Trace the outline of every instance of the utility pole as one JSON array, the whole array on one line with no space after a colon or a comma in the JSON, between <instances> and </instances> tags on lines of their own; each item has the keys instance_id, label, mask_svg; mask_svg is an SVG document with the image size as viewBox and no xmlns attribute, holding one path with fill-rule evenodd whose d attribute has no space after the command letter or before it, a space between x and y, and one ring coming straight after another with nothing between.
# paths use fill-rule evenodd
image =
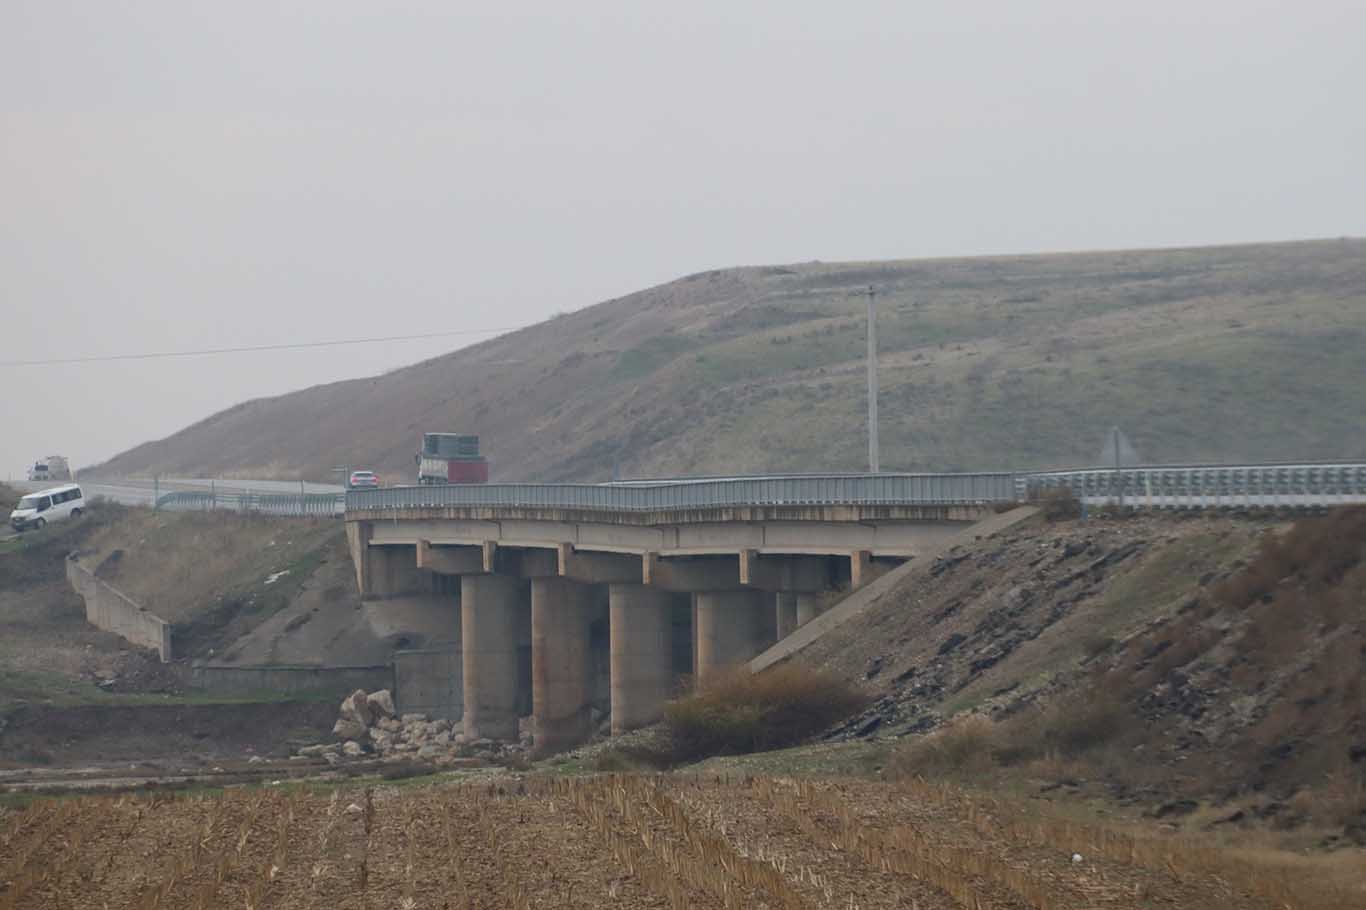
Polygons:
<instances>
[{"instance_id":1,"label":"utility pole","mask_svg":"<svg viewBox=\"0 0 1366 910\"><path fill-rule=\"evenodd\" d=\"M867 291L867 358L869 471L874 474L879 473L878 401L877 343L876 324L875 289L869 284Z\"/></svg>"}]
</instances>

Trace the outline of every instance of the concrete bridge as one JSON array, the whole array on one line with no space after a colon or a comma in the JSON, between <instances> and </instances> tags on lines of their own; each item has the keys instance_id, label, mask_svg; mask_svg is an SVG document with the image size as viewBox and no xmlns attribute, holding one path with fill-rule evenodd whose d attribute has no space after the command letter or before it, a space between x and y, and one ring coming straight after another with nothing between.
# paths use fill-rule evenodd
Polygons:
<instances>
[{"instance_id":1,"label":"concrete bridge","mask_svg":"<svg viewBox=\"0 0 1366 910\"><path fill-rule=\"evenodd\" d=\"M639 482L606 485L506 484L404 487L347 493L344 513L359 586L366 599L433 593L451 598L460 669L465 729L471 736L516 737L519 716L534 715L537 748L545 752L586 738L594 709L610 714L613 733L655 721L682 675L702 682L749 660L763 666L840 618L837 613L807 628L827 607L908 559L930 556L954 543L1003 526L1001 512L1054 487L1067 486L1091 504L1121 503L1150 508L1314 508L1366 501L1366 465L1359 461L1295 465L1171 466L1043 473L820 475Z\"/></svg>"},{"instance_id":2,"label":"concrete bridge","mask_svg":"<svg viewBox=\"0 0 1366 910\"><path fill-rule=\"evenodd\" d=\"M609 712L614 734L654 722L684 674L703 682L742 664L820 615L828 605L916 555L934 552L1017 496L1013 474L975 474L740 479L645 486L540 485L506 484L393 488L349 493L346 510L348 540L363 598L381 598L433 592L449 595L458 612L465 733L471 737L515 738L519 715L534 715L536 747L541 753L574 744L589 736L594 707Z\"/></svg>"}]
</instances>

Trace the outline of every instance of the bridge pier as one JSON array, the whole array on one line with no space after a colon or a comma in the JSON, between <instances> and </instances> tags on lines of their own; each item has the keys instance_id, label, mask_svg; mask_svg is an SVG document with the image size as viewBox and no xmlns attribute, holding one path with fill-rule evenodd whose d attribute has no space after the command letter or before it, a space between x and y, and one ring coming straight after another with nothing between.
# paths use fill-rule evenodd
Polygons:
<instances>
[{"instance_id":1,"label":"bridge pier","mask_svg":"<svg viewBox=\"0 0 1366 910\"><path fill-rule=\"evenodd\" d=\"M775 606L776 616L776 638L781 640L795 630L798 624L797 613L797 594L780 592L776 596Z\"/></svg>"},{"instance_id":2,"label":"bridge pier","mask_svg":"<svg viewBox=\"0 0 1366 910\"><path fill-rule=\"evenodd\" d=\"M590 586L559 577L544 577L531 580L531 647L533 714L535 720L534 747L537 755L545 755L582 742L591 734L590 713L592 670L590 650L590 629L592 602Z\"/></svg>"},{"instance_id":3,"label":"bridge pier","mask_svg":"<svg viewBox=\"0 0 1366 910\"><path fill-rule=\"evenodd\" d=\"M610 585L609 598L611 732L615 735L655 722L660 718L672 688L672 613L673 597L669 592L639 584L617 583Z\"/></svg>"},{"instance_id":4,"label":"bridge pier","mask_svg":"<svg viewBox=\"0 0 1366 910\"><path fill-rule=\"evenodd\" d=\"M701 592L696 595L697 685L704 686L725 672L748 661L767 646L774 615L772 600L760 591Z\"/></svg>"},{"instance_id":5,"label":"bridge pier","mask_svg":"<svg viewBox=\"0 0 1366 910\"><path fill-rule=\"evenodd\" d=\"M823 593L798 593L795 599L796 623L798 627L805 625L823 612L825 601Z\"/></svg>"},{"instance_id":6,"label":"bridge pier","mask_svg":"<svg viewBox=\"0 0 1366 910\"><path fill-rule=\"evenodd\" d=\"M468 739L485 738L515 741L518 737L519 639L524 623L519 615L527 609L526 584L519 578L494 575L466 575L461 577L462 667L464 699L464 733Z\"/></svg>"}]
</instances>

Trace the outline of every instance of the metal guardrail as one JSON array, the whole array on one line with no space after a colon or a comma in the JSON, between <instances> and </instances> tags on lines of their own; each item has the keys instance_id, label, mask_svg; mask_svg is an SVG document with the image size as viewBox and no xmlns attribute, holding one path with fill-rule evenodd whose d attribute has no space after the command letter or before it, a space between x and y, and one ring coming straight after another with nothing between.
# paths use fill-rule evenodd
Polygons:
<instances>
[{"instance_id":1,"label":"metal guardrail","mask_svg":"<svg viewBox=\"0 0 1366 910\"><path fill-rule=\"evenodd\" d=\"M853 505L984 505L1032 500L1050 489L1067 487L1087 504L1124 503L1141 508L1303 507L1366 502L1366 462L1333 463L1218 466L1141 466L1119 469L1091 469L1029 473L808 475L666 480L625 484L554 484L508 483L403 486L343 493L286 493L249 490L171 492L158 497L155 508L179 511L222 509L285 516L331 516L387 510L456 507L549 508L607 512L657 512L752 506Z\"/></svg>"},{"instance_id":2,"label":"metal guardrail","mask_svg":"<svg viewBox=\"0 0 1366 910\"><path fill-rule=\"evenodd\" d=\"M1049 472L1018 476L1016 483L1018 499L1032 499L1050 489L1067 488L1085 502L1096 504L1119 504L1148 508L1305 507L1366 502L1366 463L1336 463L1187 467L1160 466Z\"/></svg>"},{"instance_id":3,"label":"metal guardrail","mask_svg":"<svg viewBox=\"0 0 1366 910\"><path fill-rule=\"evenodd\" d=\"M347 492L346 512L449 507L539 507L611 512L646 512L751 506L924 504L965 505L1029 501L1051 488L1068 487L1085 502L1117 502L1121 495L1130 506L1160 508L1306 507L1366 501L1366 463L1331 463L1185 467L1156 466L1029 473L829 475L796 475L602 484L509 484L410 486Z\"/></svg>"},{"instance_id":4,"label":"metal guardrail","mask_svg":"<svg viewBox=\"0 0 1366 910\"><path fill-rule=\"evenodd\" d=\"M346 511L474 506L562 508L613 512L645 512L752 506L875 504L976 504L1015 501L1015 475L1006 473L981 474L888 474L853 476L749 478L651 486L615 486L584 484L505 484L413 486L347 492Z\"/></svg>"},{"instance_id":5,"label":"metal guardrail","mask_svg":"<svg viewBox=\"0 0 1366 910\"><path fill-rule=\"evenodd\" d=\"M227 492L181 491L165 493L156 499L155 509L171 511L204 511L221 510L259 513L280 516L307 517L337 517L343 514L345 503L343 493L295 494L243 490Z\"/></svg>"}]
</instances>

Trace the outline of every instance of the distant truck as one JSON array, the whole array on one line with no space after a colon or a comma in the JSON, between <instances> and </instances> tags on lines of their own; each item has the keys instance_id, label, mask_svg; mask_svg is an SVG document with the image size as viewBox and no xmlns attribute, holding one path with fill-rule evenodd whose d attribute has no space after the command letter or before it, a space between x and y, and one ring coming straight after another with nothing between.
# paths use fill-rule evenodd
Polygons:
<instances>
[{"instance_id":1,"label":"distant truck","mask_svg":"<svg viewBox=\"0 0 1366 910\"><path fill-rule=\"evenodd\" d=\"M72 478L67 460L63 456L53 455L37 461L28 472L28 480L36 482L61 481L68 481Z\"/></svg>"},{"instance_id":2,"label":"distant truck","mask_svg":"<svg viewBox=\"0 0 1366 910\"><path fill-rule=\"evenodd\" d=\"M428 433L423 436L422 451L415 456L418 469L418 483L426 485L453 484L480 484L488 482L489 468L488 462L479 452L479 437L475 435L465 435L446 433Z\"/></svg>"}]
</instances>

